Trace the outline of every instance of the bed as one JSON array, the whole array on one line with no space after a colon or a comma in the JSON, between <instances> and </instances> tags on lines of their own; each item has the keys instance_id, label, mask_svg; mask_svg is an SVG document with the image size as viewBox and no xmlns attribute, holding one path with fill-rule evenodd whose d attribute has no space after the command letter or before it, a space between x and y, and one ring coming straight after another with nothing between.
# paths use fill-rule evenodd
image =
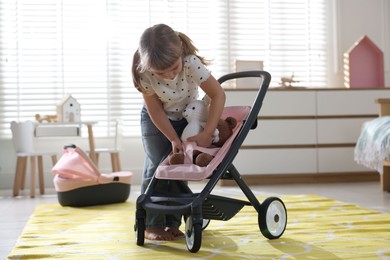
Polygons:
<instances>
[{"instance_id":1,"label":"bed","mask_svg":"<svg viewBox=\"0 0 390 260\"><path fill-rule=\"evenodd\" d=\"M379 117L365 123L356 144L354 153L355 161L360 164L372 169L374 169L380 173L381 179L381 186L383 191L390 191L390 99L378 99L375 101L379 106Z\"/></svg>"}]
</instances>

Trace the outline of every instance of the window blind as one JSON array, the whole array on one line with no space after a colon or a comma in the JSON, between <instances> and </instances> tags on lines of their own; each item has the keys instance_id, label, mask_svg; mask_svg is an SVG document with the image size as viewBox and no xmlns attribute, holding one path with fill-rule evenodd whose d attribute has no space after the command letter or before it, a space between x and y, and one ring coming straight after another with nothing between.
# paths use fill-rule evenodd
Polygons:
<instances>
[{"instance_id":1,"label":"window blind","mask_svg":"<svg viewBox=\"0 0 390 260\"><path fill-rule=\"evenodd\" d=\"M294 74L298 86L326 87L327 64L326 55L326 0L243 0L152 0L146 1L120 0L0 0L0 136L7 138L11 135L9 125L11 121L33 120L36 113L43 115L55 114L57 103L67 94L71 94L81 105L81 118L85 121L97 121L94 130L96 136L113 136L113 119L120 119L125 122L124 131L126 135L139 136L139 112L143 102L141 96L132 85L131 72L132 56L137 47L139 37L145 28L157 23L167 23L177 30L188 34L199 49L202 56L212 60L210 68L216 78L235 70L234 63L236 59L260 60L264 62L264 69L270 72L273 78L271 85L277 87L280 77Z\"/></svg>"}]
</instances>

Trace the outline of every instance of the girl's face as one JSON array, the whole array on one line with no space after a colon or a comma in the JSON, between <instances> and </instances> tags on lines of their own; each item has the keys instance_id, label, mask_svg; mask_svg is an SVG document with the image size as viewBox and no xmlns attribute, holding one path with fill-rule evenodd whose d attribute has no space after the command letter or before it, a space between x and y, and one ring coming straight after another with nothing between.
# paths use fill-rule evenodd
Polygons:
<instances>
[{"instance_id":1,"label":"girl's face","mask_svg":"<svg viewBox=\"0 0 390 260\"><path fill-rule=\"evenodd\" d=\"M152 68L151 72L155 74L157 78L162 79L166 79L171 80L175 78L182 70L183 66L183 62L182 58L179 58L172 66L164 70L158 71L160 70L153 70Z\"/></svg>"}]
</instances>

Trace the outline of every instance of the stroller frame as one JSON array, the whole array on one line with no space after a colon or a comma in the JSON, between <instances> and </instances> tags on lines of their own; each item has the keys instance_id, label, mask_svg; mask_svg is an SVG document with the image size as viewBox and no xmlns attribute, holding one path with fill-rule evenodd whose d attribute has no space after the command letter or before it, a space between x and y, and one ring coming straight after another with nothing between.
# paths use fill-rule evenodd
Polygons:
<instances>
[{"instance_id":1,"label":"stroller frame","mask_svg":"<svg viewBox=\"0 0 390 260\"><path fill-rule=\"evenodd\" d=\"M250 111L246 119L243 123L225 156L209 178L202 191L198 193L193 193L189 187L181 181L173 180L163 180L156 178L156 173L151 180L144 194L142 194L137 198L134 230L136 234L136 243L140 246L144 245L145 220L147 212L163 214L179 214L183 215L185 223L185 236L187 248L190 252L194 253L198 252L201 246L202 231L206 228L210 220L221 220L225 221L230 219L246 205L252 205L258 213L258 224L261 232L267 239L277 239L283 234L287 223L287 213L286 208L282 200L277 197L268 197L261 204L243 179L238 171L232 163L247 135L249 130L257 128L257 118L270 83L271 75L265 71L243 71L227 74L218 79L220 84L228 80L251 77L260 77L262 82ZM247 198L248 201L219 196L211 194L212 190L220 179L233 179ZM181 193L173 192L168 192L163 194L155 192L154 188L161 181L176 182L179 186Z\"/></svg>"}]
</instances>

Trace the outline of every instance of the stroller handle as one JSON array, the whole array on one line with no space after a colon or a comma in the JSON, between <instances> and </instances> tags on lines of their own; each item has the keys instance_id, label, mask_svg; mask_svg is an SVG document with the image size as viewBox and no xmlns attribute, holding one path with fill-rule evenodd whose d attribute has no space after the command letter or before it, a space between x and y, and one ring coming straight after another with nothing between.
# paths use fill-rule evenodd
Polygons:
<instances>
[{"instance_id":1,"label":"stroller handle","mask_svg":"<svg viewBox=\"0 0 390 260\"><path fill-rule=\"evenodd\" d=\"M223 76L218 79L218 81L221 85L225 81L239 78L254 77L258 77L262 79L256 96L251 107L251 112L250 112L241 129L239 134L237 135L230 148L230 150L237 152L233 153L228 153L224 159L219 166L220 171L211 178L219 179L227 170L245 139L249 131L257 126L257 118L261 108L271 80L271 76L269 72L258 70L252 70L250 71L245 71L230 73Z\"/></svg>"},{"instance_id":2,"label":"stroller handle","mask_svg":"<svg viewBox=\"0 0 390 260\"><path fill-rule=\"evenodd\" d=\"M241 78L254 77L259 77L264 79L265 83L265 84L269 85L271 79L271 75L266 71L255 70L252 70L248 71L243 71L231 73L225 75L220 77L217 81L221 84L228 80Z\"/></svg>"}]
</instances>

